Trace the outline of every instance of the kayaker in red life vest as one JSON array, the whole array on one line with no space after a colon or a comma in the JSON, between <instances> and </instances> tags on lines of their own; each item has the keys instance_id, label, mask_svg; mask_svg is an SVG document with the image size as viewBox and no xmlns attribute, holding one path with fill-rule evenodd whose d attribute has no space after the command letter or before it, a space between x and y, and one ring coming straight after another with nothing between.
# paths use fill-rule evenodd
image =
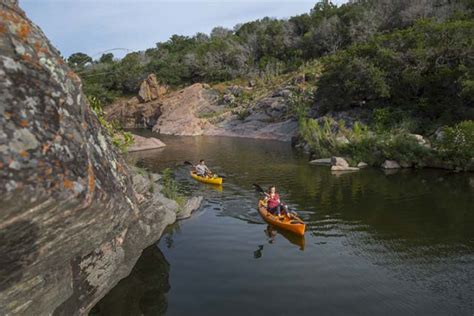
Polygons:
<instances>
[{"instance_id":1,"label":"kayaker in red life vest","mask_svg":"<svg viewBox=\"0 0 474 316\"><path fill-rule=\"evenodd\" d=\"M287 206L282 203L281 203L279 195L276 191L276 187L272 185L272 186L269 187L268 192L266 195L265 199L267 203L267 207L268 211L275 215L280 216L281 214L282 209L284 209L285 213L289 214L287 210Z\"/></svg>"}]
</instances>

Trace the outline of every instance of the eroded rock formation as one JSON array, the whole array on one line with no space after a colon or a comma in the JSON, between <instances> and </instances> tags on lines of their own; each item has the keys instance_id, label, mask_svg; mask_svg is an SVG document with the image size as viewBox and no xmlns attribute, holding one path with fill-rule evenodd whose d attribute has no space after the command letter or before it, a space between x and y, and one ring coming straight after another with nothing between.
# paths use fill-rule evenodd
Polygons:
<instances>
[{"instance_id":1,"label":"eroded rock formation","mask_svg":"<svg viewBox=\"0 0 474 316\"><path fill-rule=\"evenodd\" d=\"M69 315L86 314L100 298L131 270L142 250L159 238L164 228L176 219L177 203L163 197L158 189L150 190L154 180L137 175L132 178L125 163L112 146L109 138L90 109L81 90L81 80L67 66L39 28L29 20L14 1L0 0L0 193L2 202L0 206L0 315ZM139 205L136 196L145 197Z\"/></svg>"},{"instance_id":2,"label":"eroded rock formation","mask_svg":"<svg viewBox=\"0 0 474 316\"><path fill-rule=\"evenodd\" d=\"M151 74L141 83L138 95L138 99L142 102L148 102L159 98L168 92L168 87L159 83L157 79L155 74Z\"/></svg>"}]
</instances>

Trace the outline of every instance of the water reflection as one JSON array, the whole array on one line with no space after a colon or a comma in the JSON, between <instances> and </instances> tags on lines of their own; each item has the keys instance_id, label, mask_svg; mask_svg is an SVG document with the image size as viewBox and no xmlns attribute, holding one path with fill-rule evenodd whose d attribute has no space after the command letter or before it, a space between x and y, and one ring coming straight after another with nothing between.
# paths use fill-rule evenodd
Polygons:
<instances>
[{"instance_id":1,"label":"water reflection","mask_svg":"<svg viewBox=\"0 0 474 316\"><path fill-rule=\"evenodd\" d=\"M170 265L160 250L156 245L153 245L144 250L140 258L137 262L130 275L121 281L103 298L97 304L90 313L90 315L103 316L148 315L152 315L156 316L165 314L168 306L165 294L170 290L169 277L169 273Z\"/></svg>"},{"instance_id":2,"label":"water reflection","mask_svg":"<svg viewBox=\"0 0 474 316\"><path fill-rule=\"evenodd\" d=\"M172 256L173 267L178 270L173 289L169 296L174 298L174 311L179 314L186 313L188 305L180 303L199 304L202 297L210 299L225 293L231 298L237 297L235 306L230 299L214 310L215 314L240 306L240 301L244 301L257 310L271 313L282 309L267 310L252 300L256 292L273 291L266 284L273 281L295 295L298 302L294 312L317 307L322 314L380 314L390 310L394 314L465 314L474 308L474 197L470 176L435 170L398 170L394 174L371 168L357 172L332 174L329 168L309 165L307 158L292 150L287 144L228 138L170 138L164 140L169 146L157 154L136 157L149 169L159 171L166 167L174 167L176 177L188 192L204 195L207 199L202 209L207 216L186 228L174 241L180 245L173 248L173 236L165 238L162 244L166 255ZM266 225L256 210L258 195L253 191L252 182L265 186L277 183L279 192L289 206L298 209L298 213L307 224L305 239ZM185 166L176 166L179 161L200 159L204 157L213 170L227 175L222 192L192 180ZM196 278L203 278L199 290L192 292L189 283ZM268 278L267 264L273 265L272 275ZM200 267L204 272L196 272Z\"/></svg>"},{"instance_id":3,"label":"water reflection","mask_svg":"<svg viewBox=\"0 0 474 316\"><path fill-rule=\"evenodd\" d=\"M305 245L305 239L304 235L302 236L297 235L270 225L267 225L266 230L265 228L265 233L268 238L268 242L270 243L274 243L277 236L277 234L281 236L292 244L298 246L301 251L304 251Z\"/></svg>"}]
</instances>

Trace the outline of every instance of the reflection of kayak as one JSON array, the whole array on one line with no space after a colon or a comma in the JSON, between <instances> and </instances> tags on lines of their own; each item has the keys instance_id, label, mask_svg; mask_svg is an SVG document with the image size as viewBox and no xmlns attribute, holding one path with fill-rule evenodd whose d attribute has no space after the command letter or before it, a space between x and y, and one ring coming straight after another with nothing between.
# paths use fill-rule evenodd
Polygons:
<instances>
[{"instance_id":1,"label":"reflection of kayak","mask_svg":"<svg viewBox=\"0 0 474 316\"><path fill-rule=\"evenodd\" d=\"M268 212L264 201L260 199L258 209L260 214L265 221L270 224L274 226L283 230L291 232L300 236L303 236L305 231L305 223L298 217L293 215L290 219L286 214L279 217L275 216L269 212Z\"/></svg>"},{"instance_id":2,"label":"reflection of kayak","mask_svg":"<svg viewBox=\"0 0 474 316\"><path fill-rule=\"evenodd\" d=\"M271 237L273 236L274 238L273 232L277 232L292 244L299 246L300 250L304 251L305 247L305 239L304 235L298 235L286 230L270 225L268 225L266 232L267 236Z\"/></svg>"},{"instance_id":3,"label":"reflection of kayak","mask_svg":"<svg viewBox=\"0 0 474 316\"><path fill-rule=\"evenodd\" d=\"M215 176L213 177L202 177L198 175L197 175L195 171L191 171L190 173L192 178L193 178L198 181L205 183L220 185L222 184L223 178Z\"/></svg>"}]
</instances>

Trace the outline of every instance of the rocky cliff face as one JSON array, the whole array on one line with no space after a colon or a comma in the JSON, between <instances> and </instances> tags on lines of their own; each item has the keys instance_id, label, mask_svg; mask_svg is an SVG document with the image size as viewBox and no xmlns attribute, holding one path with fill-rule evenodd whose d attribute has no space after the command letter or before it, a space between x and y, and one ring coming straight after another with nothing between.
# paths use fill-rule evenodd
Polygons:
<instances>
[{"instance_id":1,"label":"rocky cliff face","mask_svg":"<svg viewBox=\"0 0 474 316\"><path fill-rule=\"evenodd\" d=\"M159 96L159 98L145 103L139 103L139 98L134 97L128 100L121 100L106 109L108 121L116 120L125 127L152 127L153 131L164 134L187 136L207 135L273 139L288 141L297 134L298 127L297 120L287 115L288 109L288 99L291 91L285 88L274 90L255 101L251 106L243 107L238 105L234 94L238 95L242 87L229 87L230 92L222 97L217 91L204 84L197 83L183 89Z\"/></svg>"},{"instance_id":2,"label":"rocky cliff face","mask_svg":"<svg viewBox=\"0 0 474 316\"><path fill-rule=\"evenodd\" d=\"M82 93L80 79L66 65L38 27L32 23L18 7L16 1L0 0L0 193L2 202L0 206L0 314L40 315L49 314L66 315L85 314L112 287L130 272L142 249L158 239L164 227L175 220L177 204L165 198L156 190L149 192L150 180L136 176L133 180L124 162L111 145L109 138L100 126L96 117L90 110ZM147 198L139 206L135 191Z\"/></svg>"}]
</instances>

